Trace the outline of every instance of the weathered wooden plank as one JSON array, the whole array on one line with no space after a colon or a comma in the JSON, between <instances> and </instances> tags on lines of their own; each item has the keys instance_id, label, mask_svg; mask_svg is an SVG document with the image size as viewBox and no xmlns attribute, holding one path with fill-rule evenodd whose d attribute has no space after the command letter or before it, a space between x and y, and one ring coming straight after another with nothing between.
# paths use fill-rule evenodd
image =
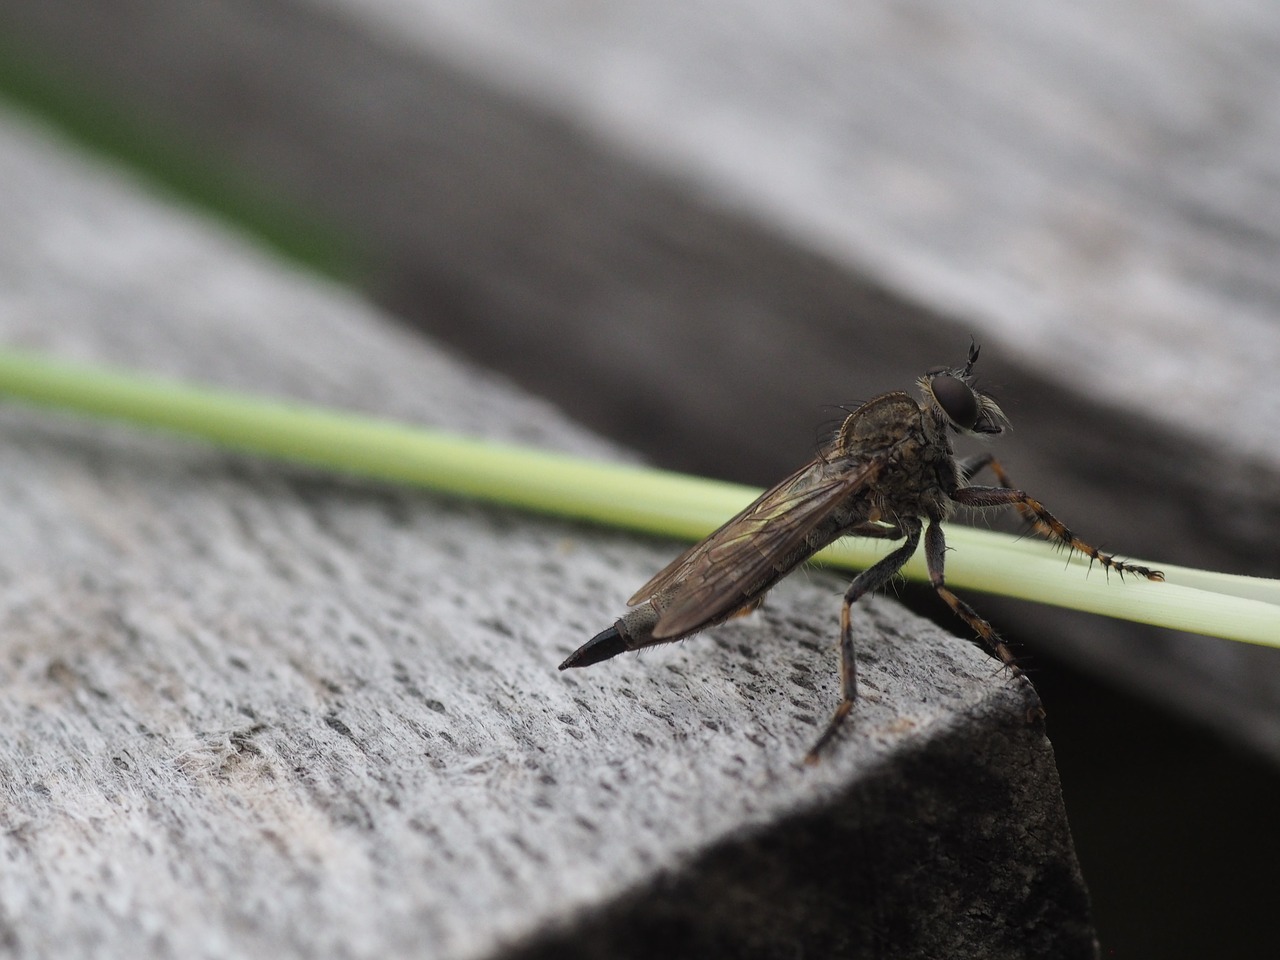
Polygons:
<instances>
[{"instance_id":1,"label":"weathered wooden plank","mask_svg":"<svg viewBox=\"0 0 1280 960\"><path fill-rule=\"evenodd\" d=\"M650 955L658 945L721 955L773 955L785 948L828 955L979 956L1091 956L1094 942L1047 740L1025 717L1025 692L980 652L881 599L859 605L856 618L865 696L849 734L816 770L798 763L835 700L833 640L839 582L826 575L797 576L762 613L707 637L569 677L554 670L559 658L617 613L622 598L669 555L669 545L238 457L182 440L0 404L0 864L0 942L12 957L201 957ZM5 118L0 128L0 333L8 344L605 457L618 453L542 403L398 330L358 298L277 264Z\"/></svg>"},{"instance_id":2,"label":"weathered wooden plank","mask_svg":"<svg viewBox=\"0 0 1280 960\"><path fill-rule=\"evenodd\" d=\"M1018 432L1001 446L1019 480L1090 537L1139 555L1273 576L1280 507L1280 387L1276 382L1275 167L1280 158L1274 97L1280 13L1264 0L1222 5L1194 0L1151 6L1097 2L1065 5L912 3L612 3L586 13L573 4L230 1L214 4L121 0L104 19L80 0L12 1L0 13L0 33L42 69L74 77L262 186L340 227L369 258L382 297L449 340L670 466L766 483L804 459L823 407L900 387L919 369L957 356L973 332L985 342L988 381L999 385ZM1275 654L1011 607L1000 618L1277 754L1280 676Z\"/></svg>"}]
</instances>

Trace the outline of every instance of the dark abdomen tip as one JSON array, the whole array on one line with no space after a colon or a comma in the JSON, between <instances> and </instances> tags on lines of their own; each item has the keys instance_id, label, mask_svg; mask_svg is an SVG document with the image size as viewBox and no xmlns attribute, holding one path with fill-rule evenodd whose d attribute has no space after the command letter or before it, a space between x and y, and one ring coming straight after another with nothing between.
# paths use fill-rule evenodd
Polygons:
<instances>
[{"instance_id":1,"label":"dark abdomen tip","mask_svg":"<svg viewBox=\"0 0 1280 960\"><path fill-rule=\"evenodd\" d=\"M561 669L585 667L613 657L628 650L627 642L616 624L603 631L577 649L558 668Z\"/></svg>"}]
</instances>

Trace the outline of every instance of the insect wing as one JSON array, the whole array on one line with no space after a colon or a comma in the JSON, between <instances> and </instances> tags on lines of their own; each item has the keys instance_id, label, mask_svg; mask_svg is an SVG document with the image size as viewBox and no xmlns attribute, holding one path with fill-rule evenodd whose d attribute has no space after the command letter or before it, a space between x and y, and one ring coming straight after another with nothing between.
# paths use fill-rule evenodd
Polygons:
<instances>
[{"instance_id":1,"label":"insect wing","mask_svg":"<svg viewBox=\"0 0 1280 960\"><path fill-rule=\"evenodd\" d=\"M801 547L809 533L855 490L871 481L882 470L882 461L878 459L814 461L763 494L759 499L668 566L640 590L631 602L636 604L670 588L675 588L654 631L654 637L673 637L694 630L736 610L752 599L752 593L779 574L778 564Z\"/></svg>"},{"instance_id":2,"label":"insect wing","mask_svg":"<svg viewBox=\"0 0 1280 960\"><path fill-rule=\"evenodd\" d=\"M727 535L760 514L771 501L782 502L808 477L826 465L820 460L814 460L763 493L753 502L702 540L692 545L644 584L627 602L629 607L644 602L668 587L687 578L687 572L700 562L701 558L718 543L723 542Z\"/></svg>"}]
</instances>

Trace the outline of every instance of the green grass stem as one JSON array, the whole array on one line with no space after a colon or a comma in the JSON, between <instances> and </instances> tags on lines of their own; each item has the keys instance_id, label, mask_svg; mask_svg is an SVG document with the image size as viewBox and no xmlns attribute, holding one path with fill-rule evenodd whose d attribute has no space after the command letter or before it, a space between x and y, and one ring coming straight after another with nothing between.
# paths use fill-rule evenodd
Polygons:
<instances>
[{"instance_id":1,"label":"green grass stem","mask_svg":"<svg viewBox=\"0 0 1280 960\"><path fill-rule=\"evenodd\" d=\"M206 440L231 448L344 473L685 540L702 537L759 495L753 488L635 466L600 462L414 426L57 361L34 354L0 351L0 396L92 417L108 418ZM1109 573L1079 557L1066 557L1038 539L1012 536L952 524L949 529L948 581L951 585L1244 642L1280 646L1280 581L1227 575L1141 560L1166 572L1164 584ZM848 538L819 555L819 562L855 569L865 568L890 548L884 541ZM909 579L928 579L919 554L903 571Z\"/></svg>"}]
</instances>

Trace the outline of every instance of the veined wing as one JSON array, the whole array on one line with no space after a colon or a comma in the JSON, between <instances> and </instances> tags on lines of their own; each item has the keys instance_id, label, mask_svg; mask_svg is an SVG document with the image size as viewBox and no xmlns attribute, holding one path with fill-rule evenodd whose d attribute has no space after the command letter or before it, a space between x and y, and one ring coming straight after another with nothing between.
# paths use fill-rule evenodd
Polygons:
<instances>
[{"instance_id":1,"label":"veined wing","mask_svg":"<svg viewBox=\"0 0 1280 960\"><path fill-rule=\"evenodd\" d=\"M885 466L882 456L860 459L815 460L780 482L701 542L688 549L641 588L628 602L632 606L670 589L654 637L675 637L732 613L753 599L751 592L778 575L777 565L800 548L808 534L856 489L872 481Z\"/></svg>"},{"instance_id":2,"label":"veined wing","mask_svg":"<svg viewBox=\"0 0 1280 960\"><path fill-rule=\"evenodd\" d=\"M722 557L724 548L750 537L762 530L772 520L781 520L795 507L808 503L816 508L811 511L814 523L803 526L805 533L824 516L816 507L828 503L823 493L843 489L845 473L834 469L840 466L819 459L809 463L759 496L755 501L702 540L691 546L643 585L628 601L628 607L645 601L674 584L687 580L694 569L704 564L706 556L713 553Z\"/></svg>"}]
</instances>

